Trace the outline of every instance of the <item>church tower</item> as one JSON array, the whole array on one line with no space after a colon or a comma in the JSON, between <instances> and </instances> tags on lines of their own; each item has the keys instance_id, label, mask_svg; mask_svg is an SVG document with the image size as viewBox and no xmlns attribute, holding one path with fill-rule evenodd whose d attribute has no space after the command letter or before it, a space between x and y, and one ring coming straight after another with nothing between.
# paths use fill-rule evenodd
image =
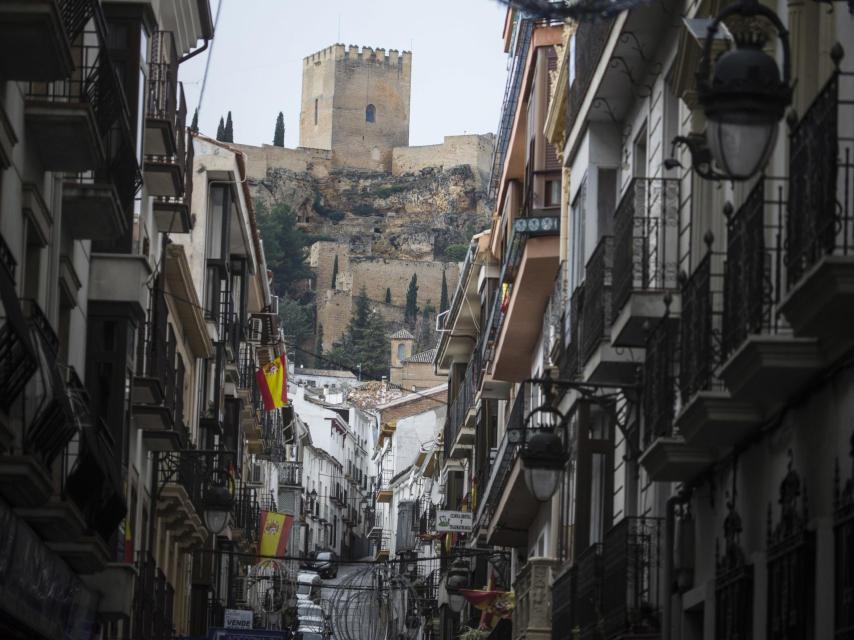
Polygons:
<instances>
[{"instance_id":1,"label":"church tower","mask_svg":"<svg viewBox=\"0 0 854 640\"><path fill-rule=\"evenodd\" d=\"M409 132L411 76L411 53L352 46L337 44L304 58L300 122L300 147L332 150L334 165L371 170L390 171L393 147L409 146Z\"/></svg>"}]
</instances>

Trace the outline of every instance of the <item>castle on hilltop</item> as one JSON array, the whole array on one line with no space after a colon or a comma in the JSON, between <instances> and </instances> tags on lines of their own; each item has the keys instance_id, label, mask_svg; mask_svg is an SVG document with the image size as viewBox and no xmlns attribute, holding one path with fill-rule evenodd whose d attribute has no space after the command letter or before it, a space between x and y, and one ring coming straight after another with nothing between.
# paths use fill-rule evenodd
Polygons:
<instances>
[{"instance_id":1,"label":"castle on hilltop","mask_svg":"<svg viewBox=\"0 0 854 640\"><path fill-rule=\"evenodd\" d=\"M412 53L335 44L303 58L302 89L298 147L232 145L244 153L253 197L269 207L286 203L302 229L318 238L311 248L309 261L314 277L308 286L315 291L315 344L304 348L328 351L344 333L352 315L354 297L363 290L393 333L404 324L406 295L411 278L417 277L419 309L438 307L443 283L452 291L460 274L458 262L466 252L471 234L486 225L485 193L492 165L493 133L446 136L439 145L409 146ZM402 382L416 386L431 377L419 371L431 365L416 358L400 369Z\"/></svg>"},{"instance_id":2,"label":"castle on hilltop","mask_svg":"<svg viewBox=\"0 0 854 640\"><path fill-rule=\"evenodd\" d=\"M334 156L350 167L391 170L392 150L396 147L407 147L409 142L411 74L412 53L404 51L377 49L336 44L304 58L300 123L300 147L331 150Z\"/></svg>"}]
</instances>

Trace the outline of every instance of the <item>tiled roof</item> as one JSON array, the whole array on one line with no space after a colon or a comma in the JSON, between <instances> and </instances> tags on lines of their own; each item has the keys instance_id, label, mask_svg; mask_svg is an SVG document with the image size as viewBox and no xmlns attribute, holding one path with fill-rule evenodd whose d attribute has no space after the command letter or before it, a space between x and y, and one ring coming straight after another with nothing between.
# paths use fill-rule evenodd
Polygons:
<instances>
[{"instance_id":1,"label":"tiled roof","mask_svg":"<svg viewBox=\"0 0 854 640\"><path fill-rule=\"evenodd\" d=\"M294 371L295 375L320 376L342 378L357 378L352 372L343 370L309 369L311 368L296 368Z\"/></svg>"},{"instance_id":2,"label":"tiled roof","mask_svg":"<svg viewBox=\"0 0 854 640\"><path fill-rule=\"evenodd\" d=\"M414 337L406 328L402 328L391 336L391 339L414 339Z\"/></svg>"},{"instance_id":3,"label":"tiled roof","mask_svg":"<svg viewBox=\"0 0 854 640\"><path fill-rule=\"evenodd\" d=\"M432 363L436 354L437 350L434 346L434 348L414 354L405 360L404 362L419 363Z\"/></svg>"}]
</instances>

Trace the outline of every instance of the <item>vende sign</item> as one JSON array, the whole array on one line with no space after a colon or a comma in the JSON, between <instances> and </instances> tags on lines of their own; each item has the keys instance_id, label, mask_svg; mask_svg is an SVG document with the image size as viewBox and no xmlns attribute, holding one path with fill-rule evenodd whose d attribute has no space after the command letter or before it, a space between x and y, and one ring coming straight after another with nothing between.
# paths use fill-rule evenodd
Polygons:
<instances>
[{"instance_id":1,"label":"vende sign","mask_svg":"<svg viewBox=\"0 0 854 640\"><path fill-rule=\"evenodd\" d=\"M439 532L462 532L467 533L471 532L473 525L473 514L469 512L453 511L437 511L436 530Z\"/></svg>"},{"instance_id":2,"label":"vende sign","mask_svg":"<svg viewBox=\"0 0 854 640\"><path fill-rule=\"evenodd\" d=\"M253 618L253 611L242 610L226 609L224 613L224 626L226 629L245 630L252 630Z\"/></svg>"}]
</instances>

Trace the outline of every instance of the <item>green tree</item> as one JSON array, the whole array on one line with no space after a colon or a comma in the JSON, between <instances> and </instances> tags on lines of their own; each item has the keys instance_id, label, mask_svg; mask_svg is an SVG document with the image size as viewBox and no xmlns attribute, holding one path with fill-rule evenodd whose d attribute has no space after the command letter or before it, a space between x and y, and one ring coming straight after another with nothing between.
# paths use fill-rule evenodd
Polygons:
<instances>
[{"instance_id":1,"label":"green tree","mask_svg":"<svg viewBox=\"0 0 854 640\"><path fill-rule=\"evenodd\" d=\"M387 287L385 295L385 303L390 305L392 301L390 288L388 287Z\"/></svg>"},{"instance_id":2,"label":"green tree","mask_svg":"<svg viewBox=\"0 0 854 640\"><path fill-rule=\"evenodd\" d=\"M234 143L233 127L232 114L229 110L226 120L224 129L223 142Z\"/></svg>"},{"instance_id":3,"label":"green tree","mask_svg":"<svg viewBox=\"0 0 854 640\"><path fill-rule=\"evenodd\" d=\"M284 147L285 145L285 129L283 113L279 112L276 122L273 141L273 146Z\"/></svg>"},{"instance_id":4,"label":"green tree","mask_svg":"<svg viewBox=\"0 0 854 640\"><path fill-rule=\"evenodd\" d=\"M449 307L449 302L448 289L445 271L443 269L442 276L440 302L439 311L442 312L446 311Z\"/></svg>"},{"instance_id":5,"label":"green tree","mask_svg":"<svg viewBox=\"0 0 854 640\"><path fill-rule=\"evenodd\" d=\"M197 108L194 112L194 113L190 127L190 129L194 132L198 132L198 110Z\"/></svg>"},{"instance_id":6,"label":"green tree","mask_svg":"<svg viewBox=\"0 0 854 640\"><path fill-rule=\"evenodd\" d=\"M389 347L385 324L377 310L372 307L364 286L354 301L353 315L343 336L332 348L329 359L346 367L352 371L361 371L365 377L377 379L384 375L388 375L389 355Z\"/></svg>"},{"instance_id":7,"label":"green tree","mask_svg":"<svg viewBox=\"0 0 854 640\"><path fill-rule=\"evenodd\" d=\"M417 300L418 287L417 282L417 274L413 274L407 290L404 317L405 321L409 324L413 324L417 318L418 311Z\"/></svg>"},{"instance_id":8,"label":"green tree","mask_svg":"<svg viewBox=\"0 0 854 640\"><path fill-rule=\"evenodd\" d=\"M224 141L225 131L224 119L221 116L219 123L216 136L216 141Z\"/></svg>"},{"instance_id":9,"label":"green tree","mask_svg":"<svg viewBox=\"0 0 854 640\"><path fill-rule=\"evenodd\" d=\"M338 255L336 254L334 258L332 273L331 280L331 288L336 289L336 283L339 267Z\"/></svg>"},{"instance_id":10,"label":"green tree","mask_svg":"<svg viewBox=\"0 0 854 640\"><path fill-rule=\"evenodd\" d=\"M425 304L416 325L416 347L417 351L424 351L433 348L436 344L433 319L436 310L431 301L429 299Z\"/></svg>"},{"instance_id":11,"label":"green tree","mask_svg":"<svg viewBox=\"0 0 854 640\"><path fill-rule=\"evenodd\" d=\"M294 345L299 346L303 345L308 341L308 347L312 346L310 340L314 335L314 307L311 301L302 303L286 295L279 298L279 315L285 335L289 337ZM296 364L312 364L307 361L302 351L296 350L295 358Z\"/></svg>"},{"instance_id":12,"label":"green tree","mask_svg":"<svg viewBox=\"0 0 854 640\"><path fill-rule=\"evenodd\" d=\"M273 271L273 286L278 295L288 295L293 298L305 300L304 288L300 286L305 280L312 277L312 272L307 263L307 247L310 240L297 227L297 217L286 204L278 204L269 209L261 202L256 202L256 209L259 230L264 243L264 250L268 267Z\"/></svg>"}]
</instances>

